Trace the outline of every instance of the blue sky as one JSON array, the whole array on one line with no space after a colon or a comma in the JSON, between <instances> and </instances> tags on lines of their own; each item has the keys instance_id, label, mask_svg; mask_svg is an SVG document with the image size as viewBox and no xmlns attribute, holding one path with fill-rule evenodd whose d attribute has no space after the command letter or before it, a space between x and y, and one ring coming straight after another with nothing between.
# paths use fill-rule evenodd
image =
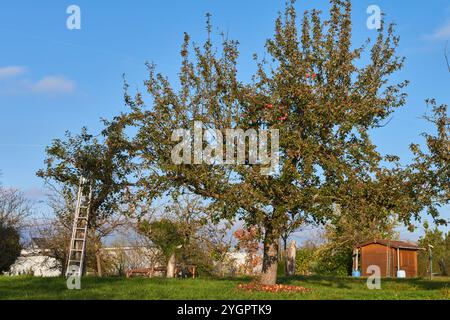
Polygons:
<instances>
[{"instance_id":1,"label":"blue sky","mask_svg":"<svg viewBox=\"0 0 450 320\"><path fill-rule=\"evenodd\" d=\"M205 14L210 11L216 31L225 31L231 38L240 40L240 75L247 80L255 68L251 58L253 53L262 53L265 39L272 35L277 11L282 10L285 1L265 0L217 0L125 1L49 0L33 1L15 0L2 3L0 13L0 159L1 181L3 185L21 188L34 200L43 199L43 184L34 173L43 166L44 148L55 138L62 137L65 130L78 131L83 125L94 131L99 128L99 117L108 118L124 110L121 74L125 73L132 88L142 88L142 82L146 77L145 61L154 61L160 70L174 80L178 71L180 45L185 31L191 34L193 40L199 42L205 39ZM399 154L406 162L410 157L408 143L421 141L420 133L431 129L420 117L426 110L424 99L434 97L440 103L450 103L450 77L443 54L446 40L450 40L450 0L417 1L383 0L354 0L353 18L354 28L354 43L358 45L368 37L375 37L375 32L366 28L367 6L377 4L387 15L387 20L397 23L397 32L401 37L399 54L407 57L405 68L395 76L395 80L410 79L408 104L396 113L388 126L375 132L373 138L383 153ZM67 7L73 3L81 8L81 30L66 29ZM297 5L300 11L314 7L326 10L328 1L314 1L298 0ZM448 207L441 212L450 219ZM408 238L412 236L403 232L403 237Z\"/></svg>"}]
</instances>

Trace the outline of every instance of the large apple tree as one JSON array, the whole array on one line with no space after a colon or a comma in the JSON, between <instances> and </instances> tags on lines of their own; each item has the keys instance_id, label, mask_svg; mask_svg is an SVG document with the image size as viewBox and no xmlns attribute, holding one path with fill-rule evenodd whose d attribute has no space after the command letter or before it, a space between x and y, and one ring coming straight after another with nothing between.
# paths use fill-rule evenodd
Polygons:
<instances>
[{"instance_id":1,"label":"large apple tree","mask_svg":"<svg viewBox=\"0 0 450 320\"><path fill-rule=\"evenodd\" d=\"M402 90L408 82L392 83L389 77L402 67L403 59L395 55L399 39L394 34L393 27L383 25L374 41L357 48L352 45L351 0L331 0L328 18L315 10L305 13L298 19L294 1L289 2L275 22L275 34L266 44L267 57L261 60L256 57L257 69L252 82L244 83L238 79L238 43L225 37L218 47L213 46L211 23L207 24L208 37L203 46L194 45L186 33L181 51L181 68L179 74L179 84L173 85L168 78L157 72L154 64L148 64L149 77L145 84L150 100L140 93L133 96L127 92L124 99L131 109L127 117L128 124L138 129L133 142L132 156L139 160L140 194L152 199L175 190L196 194L206 198L217 213L217 219L241 219L249 226L256 226L260 231L264 250L261 280L263 284L276 284L279 242L286 225L296 219L330 220L337 205L346 210L351 210L353 191L368 183L367 194L358 193L358 198L382 204L389 212L398 214L401 220L408 222L414 212L407 205L405 197L396 198L402 191L402 171L396 164L384 165L398 159L380 155L370 138L371 131L384 125L388 117L399 107L405 104L405 95ZM177 129L192 129L196 121L203 123L203 129L213 129L225 134L227 129L279 129L279 165L277 170L268 175L261 171L262 164L253 164L249 161L227 165L217 163L175 164L170 155L179 141L173 141L172 134ZM377 198L370 197L371 185L379 191L390 189L387 193L377 192ZM250 160L252 153L247 150L245 160Z\"/></svg>"}]
</instances>

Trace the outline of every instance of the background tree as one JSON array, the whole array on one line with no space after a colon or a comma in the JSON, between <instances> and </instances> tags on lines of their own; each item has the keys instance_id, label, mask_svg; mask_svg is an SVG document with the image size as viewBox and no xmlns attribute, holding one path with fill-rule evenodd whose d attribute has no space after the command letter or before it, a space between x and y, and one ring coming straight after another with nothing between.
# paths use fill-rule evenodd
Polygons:
<instances>
[{"instance_id":1,"label":"background tree","mask_svg":"<svg viewBox=\"0 0 450 320\"><path fill-rule=\"evenodd\" d=\"M14 227L4 224L0 223L0 274L3 272L9 271L10 266L13 264L20 255L21 250L20 235L18 231Z\"/></svg>"},{"instance_id":2,"label":"background tree","mask_svg":"<svg viewBox=\"0 0 450 320\"><path fill-rule=\"evenodd\" d=\"M203 203L201 198L190 195L181 195L177 192L175 192L172 199L166 206L163 213L159 216L153 215L152 219L143 219L138 223L138 227L141 233L147 236L162 252L166 259L166 263L173 263L174 259L171 257L176 257L176 263L182 267L190 265L197 265L197 269L200 273L209 274L213 273L216 265L224 261L225 257L230 245L225 239L229 225L225 223L218 224L212 222L211 218L213 215ZM219 265L219 273L221 272Z\"/></svg>"},{"instance_id":3,"label":"background tree","mask_svg":"<svg viewBox=\"0 0 450 320\"><path fill-rule=\"evenodd\" d=\"M0 224L6 226L15 228L17 231L21 231L26 225L26 219L30 216L31 212L31 206L30 202L20 190L9 188L4 188L0 186Z\"/></svg>"},{"instance_id":4,"label":"background tree","mask_svg":"<svg viewBox=\"0 0 450 320\"><path fill-rule=\"evenodd\" d=\"M71 234L72 230L73 216L75 208L75 203L72 197L66 198L56 190L52 190L48 196L48 204L52 211L52 216L45 216L35 221L32 231L35 237L40 238L44 246L47 251L47 255L56 259L61 267L62 274L64 274L67 266L67 257ZM123 227L127 226L127 220L124 214L120 213L114 213L97 219L95 228L92 227L88 230L86 252L86 266L87 270L95 270L96 274L101 277L103 274L103 265L108 258L102 255L103 240L115 233L119 233Z\"/></svg>"},{"instance_id":5,"label":"background tree","mask_svg":"<svg viewBox=\"0 0 450 320\"><path fill-rule=\"evenodd\" d=\"M0 184L0 273L8 271L10 267L20 255L22 247L21 240L21 232L23 232L26 225L26 219L31 215L31 206L29 201L21 191L13 188L3 188Z\"/></svg>"},{"instance_id":6,"label":"background tree","mask_svg":"<svg viewBox=\"0 0 450 320\"><path fill-rule=\"evenodd\" d=\"M248 275L254 275L255 269L261 262L260 252L259 233L258 229L255 227L250 227L245 229L241 228L235 231L233 235L237 240L236 249L245 253L246 254L244 268L244 273Z\"/></svg>"},{"instance_id":7,"label":"background tree","mask_svg":"<svg viewBox=\"0 0 450 320\"><path fill-rule=\"evenodd\" d=\"M429 275L430 266L428 261L430 260L428 246L432 244L432 256L433 272L439 270L441 275L445 276L449 276L450 256L450 233L445 233L441 231L436 227L432 230L427 223L424 223L424 229L425 233L419 240L419 246L425 249L419 252L418 260L419 268L419 275L424 276Z\"/></svg>"},{"instance_id":8,"label":"background tree","mask_svg":"<svg viewBox=\"0 0 450 320\"><path fill-rule=\"evenodd\" d=\"M46 250L46 256L53 258L58 262L59 270L61 274L65 274L67 263L68 253L70 242L71 229L70 229L58 219L54 217L42 217L34 221L34 225L32 231L31 231L35 238L39 238L42 249Z\"/></svg>"},{"instance_id":9,"label":"background tree","mask_svg":"<svg viewBox=\"0 0 450 320\"><path fill-rule=\"evenodd\" d=\"M208 259L209 261L213 260L213 268L212 272L215 274L223 277L229 264L230 257L229 254L232 247L232 238L228 235L232 224L225 222L221 223L207 223L199 232L199 238L202 239L201 246L204 258Z\"/></svg>"},{"instance_id":10,"label":"background tree","mask_svg":"<svg viewBox=\"0 0 450 320\"><path fill-rule=\"evenodd\" d=\"M303 242L301 247L297 249L296 256L296 275L309 275L313 273L313 272L317 270L317 264L315 260L315 255L318 248L318 244L313 241L310 240Z\"/></svg>"},{"instance_id":11,"label":"background tree","mask_svg":"<svg viewBox=\"0 0 450 320\"><path fill-rule=\"evenodd\" d=\"M166 218L154 221L141 221L139 224L139 231L150 239L154 245L155 245L159 248L166 259L167 269L167 277L171 278L175 276L175 253L177 249L181 249L183 242L183 234L178 224Z\"/></svg>"},{"instance_id":12,"label":"background tree","mask_svg":"<svg viewBox=\"0 0 450 320\"><path fill-rule=\"evenodd\" d=\"M220 264L225 258L226 253L231 246L230 241L226 241L227 234L231 225L225 221L213 221L217 215L205 204L201 197L188 194L179 194L175 191L173 200L165 209L166 215L174 221L178 223L179 229L183 235L183 246L179 251L182 264L189 265L197 265L199 273L212 274L216 268L216 264Z\"/></svg>"},{"instance_id":13,"label":"background tree","mask_svg":"<svg viewBox=\"0 0 450 320\"><path fill-rule=\"evenodd\" d=\"M339 197L350 184L363 182L359 174L372 176L375 182L384 159L377 151L369 136L369 131L380 126L394 110L405 103L405 95L401 92L407 83L391 84L388 77L402 67L403 59L394 56L399 39L394 35L392 26L381 29L365 60L369 62L361 66L360 59L366 46L352 49L351 1L332 0L328 19L324 20L318 11L305 12L299 28L294 2L289 2L284 13L275 22L275 35L265 44L271 60L260 62L253 82L245 85L237 80L237 42L225 38L218 50L213 47L209 19L207 24L208 38L203 47L193 46L194 59L190 59L190 39L186 34L181 53L180 89L177 93L164 76L155 72L155 65L149 65L149 79L145 83L152 100L149 107L139 92L134 98L127 94L125 98L132 111L129 116L130 123L138 127L139 131L134 140L134 154L142 159L143 175L139 183L150 199L176 188L182 188L208 199L221 218L240 217L248 226L257 225L261 230L264 252L261 282L265 284L276 283L279 240L291 213L302 213L320 222L333 215L333 205L348 201ZM175 129L192 129L194 121L202 121L205 128L218 130L225 136L225 129L280 129L280 165L277 172L269 176L261 174L261 165L238 164L231 166L204 164L176 165L170 160L171 152L176 143L170 140ZM407 222L416 213L400 205L395 211ZM401 173L391 170L392 175Z\"/></svg>"},{"instance_id":14,"label":"background tree","mask_svg":"<svg viewBox=\"0 0 450 320\"><path fill-rule=\"evenodd\" d=\"M38 171L37 175L43 179L58 196L50 201L55 212L56 219L70 234L72 226L79 180L81 175L92 183L92 196L89 216L88 249L93 248L96 256L98 276L102 274L100 252L102 239L109 235L120 226L124 225L123 214L133 214L134 209L128 201L130 197L129 181L132 171L128 161L128 155L126 145L126 137L123 132L119 117L110 122L104 120L105 128L97 138L89 133L84 127L79 135L73 135L67 131L65 140L55 139L50 147L46 148L47 156L45 162L46 168Z\"/></svg>"}]
</instances>

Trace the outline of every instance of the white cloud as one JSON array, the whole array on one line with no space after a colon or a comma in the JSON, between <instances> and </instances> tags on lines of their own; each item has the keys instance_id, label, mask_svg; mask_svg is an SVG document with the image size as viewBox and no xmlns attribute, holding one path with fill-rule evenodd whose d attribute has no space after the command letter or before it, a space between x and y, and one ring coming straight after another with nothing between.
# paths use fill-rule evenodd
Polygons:
<instances>
[{"instance_id":1,"label":"white cloud","mask_svg":"<svg viewBox=\"0 0 450 320\"><path fill-rule=\"evenodd\" d=\"M8 66L6 67L0 67L0 95L13 96L30 95L28 94L40 95L71 94L76 91L76 82L60 75L46 75L35 81L25 74L28 68L20 66Z\"/></svg>"},{"instance_id":2,"label":"white cloud","mask_svg":"<svg viewBox=\"0 0 450 320\"><path fill-rule=\"evenodd\" d=\"M27 189L24 190L24 194L25 194L27 198L34 200L40 200L44 198L48 195L48 192L40 188L34 187Z\"/></svg>"},{"instance_id":3,"label":"white cloud","mask_svg":"<svg viewBox=\"0 0 450 320\"><path fill-rule=\"evenodd\" d=\"M73 93L76 87L75 82L66 78L62 76L47 76L34 83L31 86L31 90L36 93Z\"/></svg>"},{"instance_id":4,"label":"white cloud","mask_svg":"<svg viewBox=\"0 0 450 320\"><path fill-rule=\"evenodd\" d=\"M10 78L11 77L15 77L23 74L26 72L26 68L22 66L8 66L4 67L0 67L0 79Z\"/></svg>"},{"instance_id":5,"label":"white cloud","mask_svg":"<svg viewBox=\"0 0 450 320\"><path fill-rule=\"evenodd\" d=\"M427 37L428 38L432 40L450 40L450 21L446 24L444 25L437 29L437 30Z\"/></svg>"}]
</instances>

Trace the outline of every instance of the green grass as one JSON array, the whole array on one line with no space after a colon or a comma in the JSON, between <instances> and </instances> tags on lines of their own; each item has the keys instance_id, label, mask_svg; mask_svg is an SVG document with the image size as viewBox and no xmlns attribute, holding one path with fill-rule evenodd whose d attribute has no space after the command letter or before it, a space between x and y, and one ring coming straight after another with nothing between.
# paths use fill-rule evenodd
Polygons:
<instances>
[{"instance_id":1,"label":"green grass","mask_svg":"<svg viewBox=\"0 0 450 320\"><path fill-rule=\"evenodd\" d=\"M9 277L0 277L0 299L189 299L216 299L220 300L245 299L286 299L290 300L301 299L418 299L450 299L450 278L438 278L431 281L420 279L382 279L382 290L368 290L364 279L310 276L306 277L280 278L279 282L284 284L299 285L312 289L311 293L267 293L259 292L253 293L243 292L235 288L240 283L252 281L248 278L218 279L203 278L193 279L169 279L155 278L151 279L139 278L126 279L122 278L98 278L88 277L82 279L82 290L67 290L65 278Z\"/></svg>"}]
</instances>

